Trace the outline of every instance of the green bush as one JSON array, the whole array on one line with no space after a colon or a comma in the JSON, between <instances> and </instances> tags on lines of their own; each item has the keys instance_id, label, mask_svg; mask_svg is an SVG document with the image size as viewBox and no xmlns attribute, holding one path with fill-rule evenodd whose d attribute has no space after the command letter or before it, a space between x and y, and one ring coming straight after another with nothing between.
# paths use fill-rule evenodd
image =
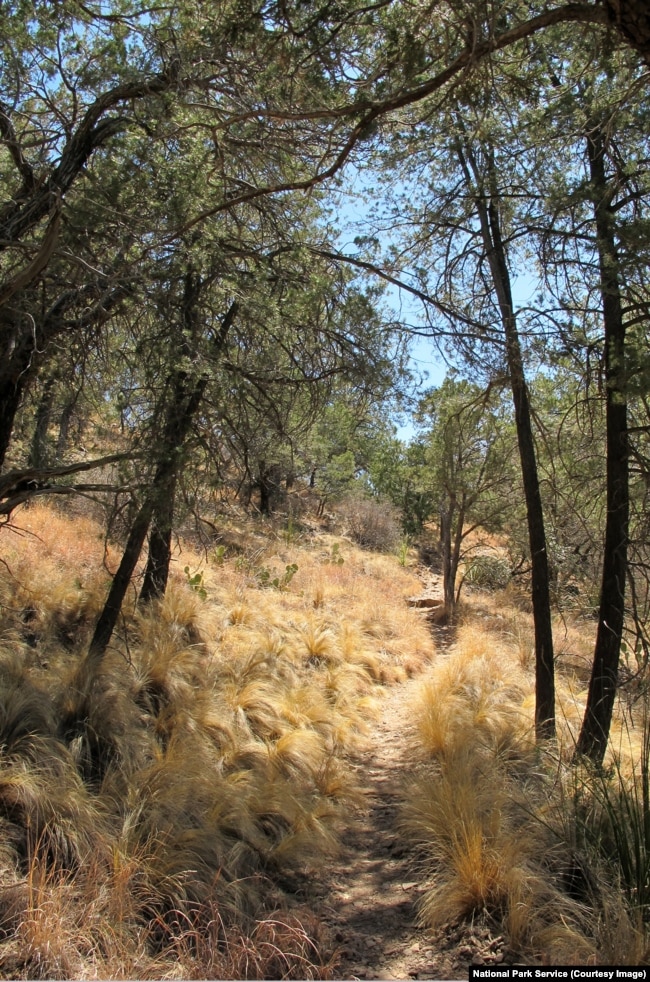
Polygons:
<instances>
[{"instance_id":1,"label":"green bush","mask_svg":"<svg viewBox=\"0 0 650 982\"><path fill-rule=\"evenodd\" d=\"M473 558L467 565L464 578L467 583L481 588L495 590L505 588L510 580L511 572L508 563L503 559L490 555L480 555Z\"/></svg>"}]
</instances>

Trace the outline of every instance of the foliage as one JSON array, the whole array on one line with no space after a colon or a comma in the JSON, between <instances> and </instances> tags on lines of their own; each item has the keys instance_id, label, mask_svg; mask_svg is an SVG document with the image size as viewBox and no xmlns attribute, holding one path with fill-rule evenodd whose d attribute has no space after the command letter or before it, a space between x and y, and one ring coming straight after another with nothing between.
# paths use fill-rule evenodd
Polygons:
<instances>
[{"instance_id":1,"label":"foliage","mask_svg":"<svg viewBox=\"0 0 650 982\"><path fill-rule=\"evenodd\" d=\"M184 572L187 579L188 586L203 600L207 600L207 592L204 585L204 575L201 570L191 573L189 565L184 567Z\"/></svg>"},{"instance_id":2,"label":"foliage","mask_svg":"<svg viewBox=\"0 0 650 982\"><path fill-rule=\"evenodd\" d=\"M609 875L619 882L631 911L638 920L647 924L650 910L650 767L648 725L646 719L643 726L640 761L632 759L630 769L618 754L605 768L584 767L575 769L567 779L565 806L570 829L565 829L578 849L609 869Z\"/></svg>"},{"instance_id":3,"label":"foliage","mask_svg":"<svg viewBox=\"0 0 650 982\"><path fill-rule=\"evenodd\" d=\"M340 552L340 544L336 542L333 543L329 552L324 561L327 563L339 566L343 565L345 561Z\"/></svg>"},{"instance_id":4,"label":"foliage","mask_svg":"<svg viewBox=\"0 0 650 982\"><path fill-rule=\"evenodd\" d=\"M471 585L493 590L505 588L510 580L511 572L509 565L504 559L484 554L475 556L468 562L464 571L463 579Z\"/></svg>"},{"instance_id":5,"label":"foliage","mask_svg":"<svg viewBox=\"0 0 650 982\"><path fill-rule=\"evenodd\" d=\"M299 568L296 563L286 564L284 574L273 576L273 571L265 566L258 567L255 572L255 576L261 587L272 587L279 590L283 590L288 587Z\"/></svg>"},{"instance_id":6,"label":"foliage","mask_svg":"<svg viewBox=\"0 0 650 982\"><path fill-rule=\"evenodd\" d=\"M401 539L397 548L397 555L400 566L405 567L407 566L409 553L412 543L408 536Z\"/></svg>"}]
</instances>

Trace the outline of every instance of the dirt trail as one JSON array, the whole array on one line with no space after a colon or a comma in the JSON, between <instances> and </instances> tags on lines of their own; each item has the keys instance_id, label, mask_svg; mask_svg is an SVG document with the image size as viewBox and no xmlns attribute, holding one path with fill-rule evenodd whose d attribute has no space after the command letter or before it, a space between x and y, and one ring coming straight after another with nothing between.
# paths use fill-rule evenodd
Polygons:
<instances>
[{"instance_id":1,"label":"dirt trail","mask_svg":"<svg viewBox=\"0 0 650 982\"><path fill-rule=\"evenodd\" d=\"M417 900L423 888L416 882L413 857L398 830L403 782L415 765L412 755L413 702L420 680L416 678L395 686L387 694L380 718L374 726L366 749L359 752L352 762L365 797L363 805L350 815L350 825L344 836L344 855L323 873L315 887L321 898L320 914L330 927L340 954L339 978L378 979L458 979L452 964L415 925Z\"/></svg>"},{"instance_id":2,"label":"dirt trail","mask_svg":"<svg viewBox=\"0 0 650 982\"><path fill-rule=\"evenodd\" d=\"M422 683L422 675L388 689L378 720L373 725L363 748L351 760L364 800L358 809L351 809L348 829L343 834L343 854L310 883L307 892L321 919L327 924L339 952L337 978L367 980L414 979L451 980L468 979L468 964L501 961L502 938L493 936L488 926L480 923L452 925L434 935L416 927L418 901L426 887L413 848L399 829L405 784L418 768L414 720L417 692ZM453 641L454 629L432 623L439 658ZM430 575L424 585L423 596L442 596L440 577Z\"/></svg>"}]
</instances>

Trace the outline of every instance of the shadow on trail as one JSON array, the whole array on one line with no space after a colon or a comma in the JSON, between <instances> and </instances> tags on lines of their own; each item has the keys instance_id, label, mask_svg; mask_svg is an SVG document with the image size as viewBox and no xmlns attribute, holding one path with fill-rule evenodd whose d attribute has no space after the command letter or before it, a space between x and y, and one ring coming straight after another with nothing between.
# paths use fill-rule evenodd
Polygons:
<instances>
[{"instance_id":1,"label":"shadow on trail","mask_svg":"<svg viewBox=\"0 0 650 982\"><path fill-rule=\"evenodd\" d=\"M414 977L412 948L419 948L420 934L416 928L417 901L422 889L415 880L413 852L400 828L404 784L416 766L411 754L412 704L419 681L414 679L394 688L387 699L373 736L373 747L359 754L352 764L364 793L364 804L352 815L345 834L343 855L324 874L318 889L321 910L332 931L340 959L339 978L389 979Z\"/></svg>"}]
</instances>

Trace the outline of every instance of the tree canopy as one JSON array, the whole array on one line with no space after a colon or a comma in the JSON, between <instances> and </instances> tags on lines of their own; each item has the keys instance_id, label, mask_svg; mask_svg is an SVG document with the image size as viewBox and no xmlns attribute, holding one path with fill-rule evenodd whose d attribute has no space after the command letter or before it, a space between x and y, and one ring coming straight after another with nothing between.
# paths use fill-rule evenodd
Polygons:
<instances>
[{"instance_id":1,"label":"tree canopy","mask_svg":"<svg viewBox=\"0 0 650 982\"><path fill-rule=\"evenodd\" d=\"M322 483L324 495L339 493L365 472L368 492L386 491L418 526L437 508L446 551L447 601L451 607L465 519L489 524L497 477L506 465L494 430L510 391L526 514L538 667L537 735L552 736L554 709L550 612L561 551L589 548L600 560L599 634L581 752L602 760L625 631L634 623L636 650L647 649L644 619L648 580L644 541L647 478L648 162L650 15L643 0L556 3L378 0L374 3L237 0L216 6L196 0L154 5L131 0L14 2L0 10L0 514L6 517L33 493L106 493L131 514L124 557L91 649L100 660L147 536L149 545L141 603L164 592L178 504L192 486L231 481L265 513L296 478ZM469 379L441 387L426 404L438 429L410 451L396 443L381 407L405 383L405 349L413 332L428 336ZM367 204L353 251L341 247L337 210L356 174L362 176ZM70 443L73 414L111 422L111 438L80 454ZM598 438L604 465L558 466L570 430L578 447ZM420 305L415 326L389 308L388 287Z\"/></svg>"}]
</instances>

